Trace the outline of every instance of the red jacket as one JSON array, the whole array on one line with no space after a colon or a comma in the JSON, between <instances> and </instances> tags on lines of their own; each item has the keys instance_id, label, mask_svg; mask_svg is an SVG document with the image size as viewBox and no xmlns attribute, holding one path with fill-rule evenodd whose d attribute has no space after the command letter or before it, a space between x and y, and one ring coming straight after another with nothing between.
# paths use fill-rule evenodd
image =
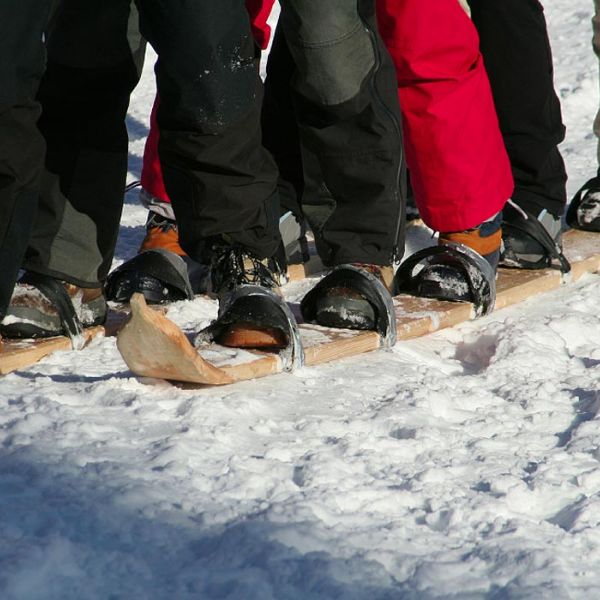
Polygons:
<instances>
[{"instance_id":1,"label":"red jacket","mask_svg":"<svg viewBox=\"0 0 600 600\"><path fill-rule=\"evenodd\" d=\"M404 144L411 182L419 212L425 223L434 230L444 232L459 231L474 227L500 211L513 192L514 186L510 164L501 134L489 83L479 48L479 38L475 26L456 0L376 0L380 32L396 67L399 95L404 127Z\"/></svg>"}]
</instances>

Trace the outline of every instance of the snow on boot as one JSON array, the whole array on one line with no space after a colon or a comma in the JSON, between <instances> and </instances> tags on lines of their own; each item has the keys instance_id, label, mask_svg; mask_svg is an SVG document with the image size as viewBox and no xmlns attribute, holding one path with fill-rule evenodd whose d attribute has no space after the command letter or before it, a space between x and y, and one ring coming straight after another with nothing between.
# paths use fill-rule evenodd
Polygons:
<instances>
[{"instance_id":1,"label":"snow on boot","mask_svg":"<svg viewBox=\"0 0 600 600\"><path fill-rule=\"evenodd\" d=\"M598 175L586 182L576 194L570 204L567 211L566 217L566 221L569 226L576 229L595 232L600 232L600 168Z\"/></svg>"},{"instance_id":2,"label":"snow on boot","mask_svg":"<svg viewBox=\"0 0 600 600\"><path fill-rule=\"evenodd\" d=\"M281 298L278 281L281 274L272 270L273 261L267 258L260 259L241 247L221 245L213 248L213 261L211 267L211 292L219 298L219 315L216 321L200 333L198 342L213 340L222 345L241 348L253 348L276 349L288 346L291 342L288 321L287 307ZM245 288L251 288L250 294Z\"/></svg>"},{"instance_id":3,"label":"snow on boot","mask_svg":"<svg viewBox=\"0 0 600 600\"><path fill-rule=\"evenodd\" d=\"M501 214L499 213L476 228L458 232L440 233L437 247L427 248L409 257L399 268L394 278L394 294L402 292L411 293L418 296L450 301L473 302L477 315L486 314L492 310L495 302L495 278L500 255L501 239ZM414 268L423 262L423 268L416 275Z\"/></svg>"},{"instance_id":4,"label":"snow on boot","mask_svg":"<svg viewBox=\"0 0 600 600\"><path fill-rule=\"evenodd\" d=\"M503 210L503 248L500 263L503 266L527 269L541 269L551 267L555 259L558 263L559 267L563 272L567 272L571 269L569 263L562 251L562 228L560 216L555 216L545 210L541 211L537 217L528 212L510 200Z\"/></svg>"},{"instance_id":5,"label":"snow on boot","mask_svg":"<svg viewBox=\"0 0 600 600\"><path fill-rule=\"evenodd\" d=\"M80 346L83 328L102 324L106 321L107 307L102 288L82 288L56 279L49 276L26 271L16 285L7 312L0 326L0 331L3 336L9 338L41 338L62 335L70 336L74 347Z\"/></svg>"},{"instance_id":6,"label":"snow on boot","mask_svg":"<svg viewBox=\"0 0 600 600\"><path fill-rule=\"evenodd\" d=\"M303 318L307 321L314 321L323 326L339 328L363 330L376 330L386 339L395 338L395 322L393 305L390 292L393 278L393 267L356 263L337 267L314 287L302 300L301 307Z\"/></svg>"}]
</instances>

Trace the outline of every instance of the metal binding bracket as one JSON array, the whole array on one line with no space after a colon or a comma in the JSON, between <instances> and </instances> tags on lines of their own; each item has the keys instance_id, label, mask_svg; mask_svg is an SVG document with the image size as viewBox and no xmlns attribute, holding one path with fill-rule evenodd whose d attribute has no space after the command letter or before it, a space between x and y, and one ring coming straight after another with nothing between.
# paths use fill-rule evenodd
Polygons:
<instances>
[{"instance_id":1,"label":"metal binding bracket","mask_svg":"<svg viewBox=\"0 0 600 600\"><path fill-rule=\"evenodd\" d=\"M188 269L182 257L165 249L159 248L144 251L121 265L110 273L105 284L105 291L108 300L119 302L127 302L134 292L142 292L149 303L161 303L187 299L192 299L194 295L188 275Z\"/></svg>"},{"instance_id":2,"label":"metal binding bracket","mask_svg":"<svg viewBox=\"0 0 600 600\"><path fill-rule=\"evenodd\" d=\"M578 216L578 212L584 200L584 197L589 193L600 193L600 168L598 174L589 180L580 188L571 201L567 209L565 220L570 227L587 231L598 231L595 227L583 225L579 222Z\"/></svg>"},{"instance_id":3,"label":"metal binding bracket","mask_svg":"<svg viewBox=\"0 0 600 600\"><path fill-rule=\"evenodd\" d=\"M48 275L31 272L26 272L24 276L20 279L20 283L25 283L35 287L47 298L58 313L64 333L70 338L71 345L74 350L81 350L85 344L85 339L83 335L83 326L77 314L72 301L67 292L63 284L58 280Z\"/></svg>"},{"instance_id":4,"label":"metal binding bracket","mask_svg":"<svg viewBox=\"0 0 600 600\"><path fill-rule=\"evenodd\" d=\"M347 263L336 267L311 290L307 294L302 301L301 306L303 317L308 321L314 321L316 316L316 302L318 297L328 289L336 287L346 287L355 291L365 298L375 309L377 314L376 321L376 331L380 335L382 347L389 348L396 343L397 335L394 305L391 294L379 278L366 270Z\"/></svg>"},{"instance_id":5,"label":"metal binding bracket","mask_svg":"<svg viewBox=\"0 0 600 600\"><path fill-rule=\"evenodd\" d=\"M214 341L227 328L232 324L241 320L254 321L258 324L263 324L268 327L273 327L284 331L288 340L288 344L280 353L284 371L292 371L304 365L304 354L297 322L285 300L274 292L264 287L253 285L242 285L235 290L227 294L220 300L218 316L213 323L198 333L194 342L196 346Z\"/></svg>"},{"instance_id":6,"label":"metal binding bracket","mask_svg":"<svg viewBox=\"0 0 600 600\"><path fill-rule=\"evenodd\" d=\"M533 215L509 199L508 206L513 208L511 219L503 223L503 228L507 232L513 229L526 234L542 246L550 258L548 266L552 266L551 263L552 259L558 260L559 265L559 269L564 276L571 271L571 266L561 247L551 236L539 220ZM567 214L567 223L569 218Z\"/></svg>"},{"instance_id":7,"label":"metal binding bracket","mask_svg":"<svg viewBox=\"0 0 600 600\"><path fill-rule=\"evenodd\" d=\"M452 242L448 242L442 245L429 247L415 253L406 259L400 266L395 275L393 291L394 295L403 292L414 294L418 290L419 280L419 274L414 273L416 267L422 263L429 264L434 257L445 257L454 262L460 267L466 278L472 298L476 316L480 317L491 313L495 305L496 293L496 275L491 265L479 254L465 245Z\"/></svg>"}]
</instances>

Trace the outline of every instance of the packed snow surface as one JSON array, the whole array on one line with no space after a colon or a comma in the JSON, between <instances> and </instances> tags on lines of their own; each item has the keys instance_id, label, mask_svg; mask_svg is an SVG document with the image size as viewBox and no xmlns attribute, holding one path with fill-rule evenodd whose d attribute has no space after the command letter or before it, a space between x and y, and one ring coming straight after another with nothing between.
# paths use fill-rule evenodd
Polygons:
<instances>
[{"instance_id":1,"label":"packed snow surface","mask_svg":"<svg viewBox=\"0 0 600 600\"><path fill-rule=\"evenodd\" d=\"M324 366L222 388L201 389L136 379L121 360L113 339L98 339L85 351L60 353L0 380L0 598L5 600L126 599L268 599L600 598L600 277L590 275L580 283L445 332L398 345L393 351L374 353ZM568 137L562 149L570 172L570 193L595 172L595 142L590 130L597 103L597 66L590 47L592 0L548 0L546 4L556 63L556 84L562 99ZM153 93L152 57L130 107L131 179L138 176ZM119 262L133 255L143 234L144 211L133 192L127 198L117 256ZM171 306L168 315L189 329L207 323L215 314L215 303L201 299ZM299 297L306 287L296 284L287 294Z\"/></svg>"}]
</instances>

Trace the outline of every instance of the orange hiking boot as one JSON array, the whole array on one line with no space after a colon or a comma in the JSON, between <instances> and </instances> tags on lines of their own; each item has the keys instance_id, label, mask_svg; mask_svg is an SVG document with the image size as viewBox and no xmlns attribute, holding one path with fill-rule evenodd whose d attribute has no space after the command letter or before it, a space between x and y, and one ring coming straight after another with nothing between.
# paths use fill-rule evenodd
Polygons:
<instances>
[{"instance_id":1,"label":"orange hiking boot","mask_svg":"<svg viewBox=\"0 0 600 600\"><path fill-rule=\"evenodd\" d=\"M453 257L441 254L437 259L433 259L424 271L421 277L421 283L422 295L441 299L461 301L472 301L472 281L470 281L462 265L456 263ZM495 217L474 228L460 232L440 233L438 242L440 246L460 245L473 251L488 263L495 277L499 261L502 242L502 213L498 213Z\"/></svg>"},{"instance_id":2,"label":"orange hiking boot","mask_svg":"<svg viewBox=\"0 0 600 600\"><path fill-rule=\"evenodd\" d=\"M138 252L140 253L147 250L163 249L174 253L182 257L186 255L179 243L178 228L175 221L149 210L148 218L146 224L146 234L142 242Z\"/></svg>"}]
</instances>

